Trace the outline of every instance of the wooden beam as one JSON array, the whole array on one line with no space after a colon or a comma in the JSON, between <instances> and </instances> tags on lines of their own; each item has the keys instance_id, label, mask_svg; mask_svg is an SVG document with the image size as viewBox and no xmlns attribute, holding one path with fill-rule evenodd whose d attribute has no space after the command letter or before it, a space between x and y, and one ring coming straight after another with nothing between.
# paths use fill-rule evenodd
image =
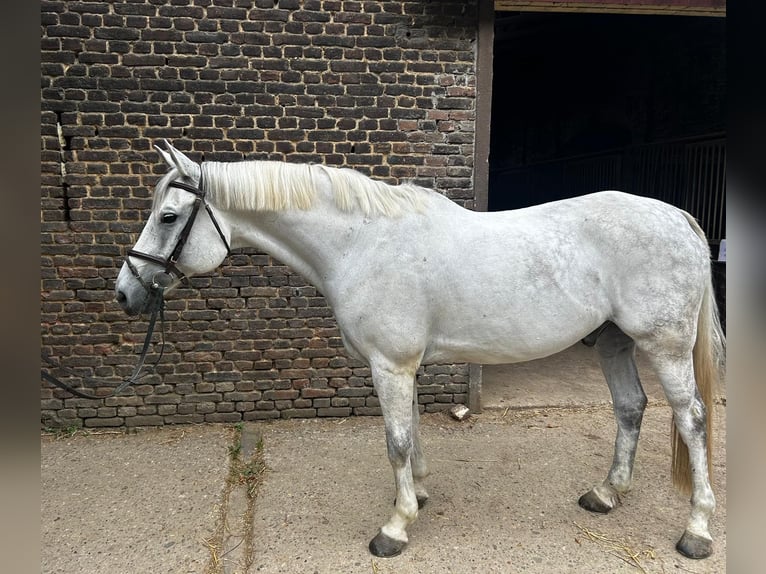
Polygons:
<instances>
[{"instance_id":1,"label":"wooden beam","mask_svg":"<svg viewBox=\"0 0 766 574\"><path fill-rule=\"evenodd\" d=\"M725 0L591 0L570 1L566 0L494 0L495 11L564 12L636 14L651 15L675 15L721 17L726 17L726 4Z\"/></svg>"}]
</instances>

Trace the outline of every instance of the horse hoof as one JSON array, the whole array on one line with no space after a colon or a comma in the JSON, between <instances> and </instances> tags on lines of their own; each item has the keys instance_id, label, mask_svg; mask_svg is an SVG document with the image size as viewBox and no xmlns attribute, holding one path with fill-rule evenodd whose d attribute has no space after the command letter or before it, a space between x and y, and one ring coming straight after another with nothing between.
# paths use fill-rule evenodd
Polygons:
<instances>
[{"instance_id":1,"label":"horse hoof","mask_svg":"<svg viewBox=\"0 0 766 574\"><path fill-rule=\"evenodd\" d=\"M407 544L405 541L396 540L386 535L381 531L369 542L369 549L372 554L379 557L393 557L399 555Z\"/></svg>"},{"instance_id":2,"label":"horse hoof","mask_svg":"<svg viewBox=\"0 0 766 574\"><path fill-rule=\"evenodd\" d=\"M692 559L703 559L709 557L712 553L712 540L685 531L682 537L676 545L676 550L681 554Z\"/></svg>"},{"instance_id":3,"label":"horse hoof","mask_svg":"<svg viewBox=\"0 0 766 574\"><path fill-rule=\"evenodd\" d=\"M619 502L619 498L616 492L602 487L595 487L595 488L581 496L578 501L579 506L589 511L597 513L606 514L612 510Z\"/></svg>"}]
</instances>

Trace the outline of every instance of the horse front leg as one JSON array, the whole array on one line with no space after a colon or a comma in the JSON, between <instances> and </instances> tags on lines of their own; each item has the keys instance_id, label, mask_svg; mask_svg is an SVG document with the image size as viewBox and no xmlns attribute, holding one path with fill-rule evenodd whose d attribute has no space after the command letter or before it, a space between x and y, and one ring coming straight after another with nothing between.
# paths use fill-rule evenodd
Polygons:
<instances>
[{"instance_id":1,"label":"horse front leg","mask_svg":"<svg viewBox=\"0 0 766 574\"><path fill-rule=\"evenodd\" d=\"M413 402L415 370L409 367L371 365L374 384L379 398L385 426L388 457L393 469L396 488L395 510L392 516L371 541L369 547L371 554L382 557L389 557L399 555L409 540L405 529L416 519L418 512L418 502L413 478L412 455L414 446L413 429Z\"/></svg>"}]
</instances>

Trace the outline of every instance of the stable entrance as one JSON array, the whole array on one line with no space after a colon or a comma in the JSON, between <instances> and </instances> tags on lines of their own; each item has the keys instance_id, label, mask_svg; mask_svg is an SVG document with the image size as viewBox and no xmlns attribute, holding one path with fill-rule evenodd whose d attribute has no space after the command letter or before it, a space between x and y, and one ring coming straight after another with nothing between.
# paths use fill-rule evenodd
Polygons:
<instances>
[{"instance_id":1,"label":"stable entrance","mask_svg":"<svg viewBox=\"0 0 766 574\"><path fill-rule=\"evenodd\" d=\"M675 14L659 1L631 7L634 13L593 13L594 2L568 3L574 12L527 11L534 2L495 2L489 15L487 5L480 25L479 88L484 87L484 98L479 101L479 125L491 125L484 147L477 133L477 174L478 206L490 210L512 209L606 189L618 189L665 200L694 214L706 231L715 257L721 240L725 238L725 21L720 2L693 2L696 12L676 6ZM529 367L473 367L469 394L472 408L501 405L509 377L529 378ZM719 283L719 304L724 302L725 263L715 265ZM487 154L486 186L482 186L481 154ZM551 2L538 2L540 9L553 10ZM487 57L488 33L492 33L491 57ZM513 381L513 395L524 394Z\"/></svg>"}]
</instances>

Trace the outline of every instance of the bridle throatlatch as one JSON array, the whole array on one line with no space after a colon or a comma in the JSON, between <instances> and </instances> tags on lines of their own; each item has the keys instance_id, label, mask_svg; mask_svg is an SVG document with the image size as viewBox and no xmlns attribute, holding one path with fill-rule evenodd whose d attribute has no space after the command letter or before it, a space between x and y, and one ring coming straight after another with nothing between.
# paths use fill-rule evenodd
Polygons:
<instances>
[{"instance_id":1,"label":"bridle throatlatch","mask_svg":"<svg viewBox=\"0 0 766 574\"><path fill-rule=\"evenodd\" d=\"M230 254L230 245L205 198L206 192L202 189L202 180L199 188L177 181L169 182L169 186L184 190L194 194L195 198L191 213L180 234L174 248L169 256L165 258L141 252L134 249L129 250L125 262L132 274L146 290L146 299L143 306L143 310L151 313L147 333L138 362L130 376L122 381L111 393L104 395L97 395L77 389L41 369L41 377L52 384L67 391L76 396L88 399L101 399L119 394L131 384L136 382L148 374L140 375L145 361L158 316L161 326L161 351L153 366L157 365L163 356L165 347L164 320L164 292L173 282L173 275L185 284L189 283L186 275L178 269L177 262L186 243L201 205L204 205L215 227L227 250ZM159 265L164 269L154 275L150 283L146 282L140 275L137 269L130 259L132 257L145 260ZM78 377L77 373L58 364L49 357L42 354L42 358L49 366L63 370L69 377ZM105 383L92 378L85 377L81 379L97 386Z\"/></svg>"}]
</instances>

